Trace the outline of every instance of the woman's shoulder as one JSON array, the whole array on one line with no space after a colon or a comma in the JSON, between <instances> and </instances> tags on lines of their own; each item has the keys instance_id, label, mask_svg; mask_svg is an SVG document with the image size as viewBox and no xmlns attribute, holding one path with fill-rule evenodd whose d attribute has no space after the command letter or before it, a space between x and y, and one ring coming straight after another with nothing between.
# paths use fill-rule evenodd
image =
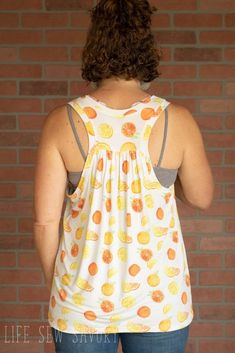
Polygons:
<instances>
[{"instance_id":1,"label":"woman's shoulder","mask_svg":"<svg viewBox=\"0 0 235 353\"><path fill-rule=\"evenodd\" d=\"M168 107L168 116L169 122L174 128L179 130L179 132L186 133L189 135L195 128L198 129L198 125L191 111L186 107L185 106L174 103L170 103Z\"/></svg>"},{"instance_id":2,"label":"woman's shoulder","mask_svg":"<svg viewBox=\"0 0 235 353\"><path fill-rule=\"evenodd\" d=\"M50 110L45 117L43 123L41 131L41 135L46 135L48 140L49 139L55 142L61 141L61 137L65 135L66 132L69 128L69 124L67 116L67 104L64 104L57 106Z\"/></svg>"}]
</instances>

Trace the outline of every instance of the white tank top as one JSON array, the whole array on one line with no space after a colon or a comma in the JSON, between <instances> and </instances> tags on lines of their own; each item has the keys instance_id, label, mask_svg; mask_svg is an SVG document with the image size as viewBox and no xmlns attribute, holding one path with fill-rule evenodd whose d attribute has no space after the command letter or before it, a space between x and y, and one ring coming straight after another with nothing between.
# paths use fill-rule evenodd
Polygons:
<instances>
[{"instance_id":1,"label":"white tank top","mask_svg":"<svg viewBox=\"0 0 235 353\"><path fill-rule=\"evenodd\" d=\"M72 193L66 190L66 205L63 217L63 229L56 258L48 312L49 324L58 330L69 333L108 333L131 332L155 332L176 330L187 326L192 321L194 314L193 310L189 268L175 198L174 182L167 186L161 183L151 161L148 149L148 143L151 130L162 112L171 103L165 99L152 95L126 109L114 109L86 94L68 102L68 111L71 123L71 114L74 109L84 122L89 139L89 148L79 180Z\"/></svg>"}]
</instances>

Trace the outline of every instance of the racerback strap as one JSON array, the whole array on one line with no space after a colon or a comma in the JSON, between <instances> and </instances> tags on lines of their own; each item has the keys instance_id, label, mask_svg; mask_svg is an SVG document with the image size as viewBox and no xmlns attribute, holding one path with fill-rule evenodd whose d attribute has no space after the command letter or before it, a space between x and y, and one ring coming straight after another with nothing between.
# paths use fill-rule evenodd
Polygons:
<instances>
[{"instance_id":1,"label":"racerback strap","mask_svg":"<svg viewBox=\"0 0 235 353\"><path fill-rule=\"evenodd\" d=\"M158 168L159 167L162 160L165 147L166 138L167 134L168 122L168 107L166 107L165 112L165 117L164 132L163 141L160 154L159 160L157 164Z\"/></svg>"},{"instance_id":2,"label":"racerback strap","mask_svg":"<svg viewBox=\"0 0 235 353\"><path fill-rule=\"evenodd\" d=\"M67 105L68 114L69 118L70 124L72 128L75 138L79 147L79 148L85 162L86 156L86 155L84 151L78 135L74 122L72 115L72 108L68 103Z\"/></svg>"},{"instance_id":3,"label":"racerback strap","mask_svg":"<svg viewBox=\"0 0 235 353\"><path fill-rule=\"evenodd\" d=\"M72 108L68 103L67 105L68 113L70 124L72 128L75 138L79 147L81 153L85 161L86 158L86 155L84 151L78 135L77 132L72 115ZM163 157L165 146L167 133L168 123L168 107L166 107L165 112L165 117L164 132L163 141L160 153L160 155L157 165L159 168Z\"/></svg>"}]
</instances>

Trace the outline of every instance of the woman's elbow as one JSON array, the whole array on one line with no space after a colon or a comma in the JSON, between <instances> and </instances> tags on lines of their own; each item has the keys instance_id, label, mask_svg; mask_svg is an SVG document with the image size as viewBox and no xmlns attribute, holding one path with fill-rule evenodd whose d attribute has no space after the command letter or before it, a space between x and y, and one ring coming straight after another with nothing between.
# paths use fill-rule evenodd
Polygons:
<instances>
[{"instance_id":1,"label":"woman's elbow","mask_svg":"<svg viewBox=\"0 0 235 353\"><path fill-rule=\"evenodd\" d=\"M191 201L195 206L196 207L203 211L207 211L211 206L213 202L214 196L214 189L215 187L213 182L210 187L211 188L207 188L207 189L202 195L198 194L196 200L195 199L193 203L192 199Z\"/></svg>"}]
</instances>

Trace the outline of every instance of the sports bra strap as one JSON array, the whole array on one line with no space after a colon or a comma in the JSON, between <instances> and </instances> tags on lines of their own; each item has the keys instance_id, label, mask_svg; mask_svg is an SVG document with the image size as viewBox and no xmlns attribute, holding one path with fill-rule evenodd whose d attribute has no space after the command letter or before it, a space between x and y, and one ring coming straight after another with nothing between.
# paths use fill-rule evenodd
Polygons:
<instances>
[{"instance_id":1,"label":"sports bra strap","mask_svg":"<svg viewBox=\"0 0 235 353\"><path fill-rule=\"evenodd\" d=\"M166 107L165 112L165 117L164 132L163 141L160 154L159 161L158 160L157 166L159 167L162 160L165 147L166 138L167 134L168 120L168 107Z\"/></svg>"},{"instance_id":2,"label":"sports bra strap","mask_svg":"<svg viewBox=\"0 0 235 353\"><path fill-rule=\"evenodd\" d=\"M69 119L74 135L78 145L81 153L85 161L86 158L86 155L84 151L78 135L74 122L72 115L72 107L68 104L67 103L67 107Z\"/></svg>"}]
</instances>

